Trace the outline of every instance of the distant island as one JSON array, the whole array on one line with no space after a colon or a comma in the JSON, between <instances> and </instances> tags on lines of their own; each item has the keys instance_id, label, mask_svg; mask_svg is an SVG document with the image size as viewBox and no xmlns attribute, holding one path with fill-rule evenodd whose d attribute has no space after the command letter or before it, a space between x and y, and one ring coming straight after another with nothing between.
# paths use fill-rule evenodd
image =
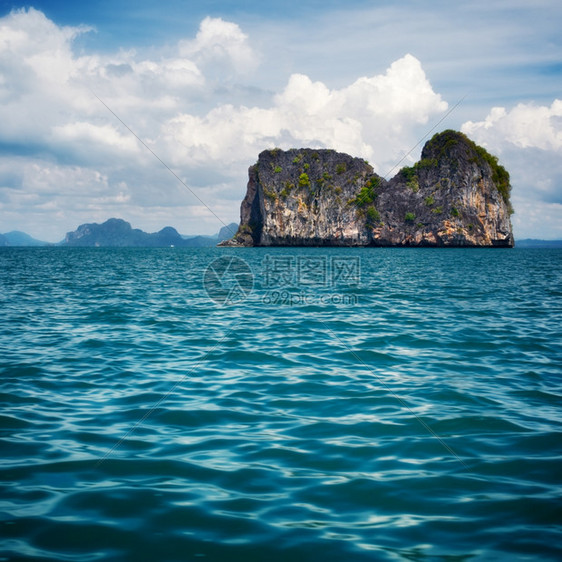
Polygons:
<instances>
[{"instance_id":1,"label":"distant island","mask_svg":"<svg viewBox=\"0 0 562 562\"><path fill-rule=\"evenodd\" d=\"M33 246L46 246L51 245L47 242L35 239L26 233L21 231L12 231L4 234L0 234L0 246L24 246L28 247Z\"/></svg>"},{"instance_id":2,"label":"distant island","mask_svg":"<svg viewBox=\"0 0 562 562\"><path fill-rule=\"evenodd\" d=\"M275 149L262 151L256 164L250 167L246 196L242 202L240 226L235 236L220 244L227 246L410 246L459 247L512 247L514 243L510 218L511 212L509 173L499 164L497 159L460 132L448 130L434 136L423 148L420 161L410 167L404 167L389 182L376 174L366 161L333 150L293 149L286 151Z\"/></svg>"},{"instance_id":3,"label":"distant island","mask_svg":"<svg viewBox=\"0 0 562 562\"><path fill-rule=\"evenodd\" d=\"M552 240L530 239L516 239L516 246L519 248L562 248L562 240Z\"/></svg>"},{"instance_id":4,"label":"distant island","mask_svg":"<svg viewBox=\"0 0 562 562\"><path fill-rule=\"evenodd\" d=\"M230 238L237 229L238 225L234 223L224 226L216 236L205 236L183 237L175 228L168 226L155 233L147 233L139 229L133 229L130 223L122 219L112 218L101 224L95 223L81 225L74 231L67 233L65 239L61 244L62 246L77 247L183 247L208 247L215 246L218 242Z\"/></svg>"},{"instance_id":5,"label":"distant island","mask_svg":"<svg viewBox=\"0 0 562 562\"><path fill-rule=\"evenodd\" d=\"M29 246L96 247L214 247L220 242L231 237L237 231L238 225L234 223L223 226L217 234L210 236L201 235L191 236L181 236L174 227L166 227L156 233L147 233L139 229L133 229L130 223L122 219L112 218L101 224L95 223L82 224L74 231L67 233L64 240L57 244L52 244L38 240L21 231L14 231L4 234L0 234L0 247Z\"/></svg>"}]
</instances>

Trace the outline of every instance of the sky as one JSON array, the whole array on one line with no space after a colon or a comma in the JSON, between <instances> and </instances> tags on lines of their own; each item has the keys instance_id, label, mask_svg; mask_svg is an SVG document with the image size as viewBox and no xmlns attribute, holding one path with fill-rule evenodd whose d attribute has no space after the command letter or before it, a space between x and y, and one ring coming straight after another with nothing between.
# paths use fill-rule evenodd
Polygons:
<instances>
[{"instance_id":1,"label":"sky","mask_svg":"<svg viewBox=\"0 0 562 562\"><path fill-rule=\"evenodd\" d=\"M368 160L377 173L389 179L403 166L418 161L424 142L440 130L458 129L497 156L511 175L514 237L562 240L562 3L557 0L386 1L286 0L282 2L231 0L154 1L150 0L37 1L28 3L0 0L0 232L22 230L41 240L56 242L81 224L118 217L150 233L171 225L183 234L214 234L225 224L239 221L240 203L246 191L248 170L265 148L332 148Z\"/></svg>"}]
</instances>

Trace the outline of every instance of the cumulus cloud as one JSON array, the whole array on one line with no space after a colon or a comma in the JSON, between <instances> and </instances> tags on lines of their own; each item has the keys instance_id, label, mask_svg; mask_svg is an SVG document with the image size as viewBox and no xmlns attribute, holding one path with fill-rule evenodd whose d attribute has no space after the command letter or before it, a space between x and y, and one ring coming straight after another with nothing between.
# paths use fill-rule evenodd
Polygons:
<instances>
[{"instance_id":1,"label":"cumulus cloud","mask_svg":"<svg viewBox=\"0 0 562 562\"><path fill-rule=\"evenodd\" d=\"M499 145L507 143L519 148L536 148L547 151L562 152L562 100L557 99L549 106L539 106L532 104L519 104L509 111L502 107L494 107L483 121L477 122L468 121L463 126L463 131L482 142Z\"/></svg>"},{"instance_id":2,"label":"cumulus cloud","mask_svg":"<svg viewBox=\"0 0 562 562\"><path fill-rule=\"evenodd\" d=\"M237 24L218 18L204 18L196 35L159 54L154 48L149 58L132 50L109 53L74 53L73 40L91 28L59 26L35 9L15 11L0 20L0 141L21 171L4 174L0 189L4 213L15 221L15 209L19 209L22 223L32 207L44 220L33 220L52 233L57 226L49 217L55 207L68 216L66 230L82 220L94 220L86 213L111 215L144 217L141 227L157 229L156 219L182 227L192 217L204 225L206 218L217 221L137 140L118 119L121 119L201 197L226 214L224 221L236 220L238 212L232 202L243 198L247 168L262 150L269 147L313 146L334 148L369 159L383 174L417 139L417 129L448 106L433 90L419 61L409 54L391 64L385 73L361 78L338 90L301 73L291 75L280 92L260 97L261 103L233 104L228 93L234 91L234 81L250 74L260 61L247 36ZM226 102L216 95L223 90ZM207 227L211 232L221 225ZM184 215L178 220L179 207Z\"/></svg>"},{"instance_id":3,"label":"cumulus cloud","mask_svg":"<svg viewBox=\"0 0 562 562\"><path fill-rule=\"evenodd\" d=\"M562 238L562 157L562 100L555 99L549 107L522 103L508 110L504 107L493 107L483 121L468 121L462 127L462 131L497 155L510 172L513 189L513 202L516 213L512 219L517 237L534 237L534 232L542 231L542 236L550 238Z\"/></svg>"},{"instance_id":4,"label":"cumulus cloud","mask_svg":"<svg viewBox=\"0 0 562 562\"><path fill-rule=\"evenodd\" d=\"M286 148L295 146L328 147L373 160L374 166L380 171L387 171L415 141L416 126L425 124L431 116L438 115L447 109L447 103L432 89L419 60L410 55L406 55L392 64L385 74L361 78L346 88L333 90L321 82L314 82L307 76L298 73L291 76L284 90L274 97L271 108L253 108L224 105L213 109L203 117L186 114L177 115L166 124L163 131L170 144L176 143L175 160L190 158L199 162L207 160L229 162L253 158L264 148L275 146Z\"/></svg>"},{"instance_id":5,"label":"cumulus cloud","mask_svg":"<svg viewBox=\"0 0 562 562\"><path fill-rule=\"evenodd\" d=\"M41 13L35 10L13 12L0 21L0 119L2 123L0 130L0 137L10 141L27 141L46 131L68 100L66 94L66 85L75 65L69 46L73 38L87 28L58 27Z\"/></svg>"},{"instance_id":6,"label":"cumulus cloud","mask_svg":"<svg viewBox=\"0 0 562 562\"><path fill-rule=\"evenodd\" d=\"M188 37L173 46L152 49L148 55L131 50L108 53L75 53L73 41L91 28L60 26L35 9L16 11L0 19L0 141L0 211L4 220L0 230L27 229L36 237L56 240L82 222L120 216L152 232L170 224L185 232L216 232L220 226L213 215L159 163L117 118L116 114L204 200L227 222L238 219L238 203L244 195L247 168L264 148L329 147L368 159L377 171L386 176L426 132L430 124L442 116L449 106L433 88L420 61L408 54L396 60L382 73L360 77L336 88L300 72L286 76L276 92L255 96L250 76L261 60L248 37L237 24L218 18L204 18L195 37ZM500 156L513 175L515 209L538 197L544 205L558 203L557 179L562 178L559 158L562 145L562 101L556 100L549 108L522 104L512 109L494 108L482 122L466 122L462 130ZM544 176L532 172L531 159L543 163ZM517 214L513 222L524 221L524 214ZM246 100L234 102L234 92ZM95 98L99 96L111 111Z\"/></svg>"},{"instance_id":7,"label":"cumulus cloud","mask_svg":"<svg viewBox=\"0 0 562 562\"><path fill-rule=\"evenodd\" d=\"M254 70L260 60L249 44L248 36L243 32L237 24L219 18L205 17L194 40L184 40L179 43L179 55L195 60L200 65L218 64L220 70L225 70L225 64L229 66L238 74L247 74Z\"/></svg>"},{"instance_id":8,"label":"cumulus cloud","mask_svg":"<svg viewBox=\"0 0 562 562\"><path fill-rule=\"evenodd\" d=\"M113 108L139 123L138 112L145 110L144 117L161 116L162 112L178 110L184 98L204 87L205 80L196 62L179 55L149 59L140 57L134 52L121 51L107 55L94 54L77 56L73 50L73 41L78 35L91 31L88 27L58 26L36 9L15 11L0 20L0 119L3 125L0 131L0 140L25 142L46 143L51 140L52 129L74 126L79 129L85 121L98 119L94 125L103 127L108 116L107 111L95 98L93 92L99 95Z\"/></svg>"},{"instance_id":9,"label":"cumulus cloud","mask_svg":"<svg viewBox=\"0 0 562 562\"><path fill-rule=\"evenodd\" d=\"M201 65L209 69L215 59L220 59L221 71L232 66L236 72L256 61L244 35L236 25L220 20L206 19L192 45L190 58L180 47L159 53L155 49L148 58L131 50L100 54L94 53L76 55L72 43L79 35L93 31L88 27L58 26L39 10L17 10L0 19L0 145L5 156L4 169L0 170L0 199L2 206L3 229L23 228L34 212L33 226L45 230L34 234L53 240L59 238L54 229L74 227L79 220L94 218L83 215L105 207L104 215L134 213L140 207L171 208L169 197L155 186L170 185L166 171L116 118L96 99L97 95L144 140L153 144L152 136L157 136L161 123L206 96L209 90ZM60 226L50 218L55 206L64 213L68 226ZM78 195L91 202L86 206L76 203ZM49 188L45 187L46 178L56 178ZM148 217L162 215L162 211L147 213ZM75 187L70 195L66 189L69 184ZM178 221L169 215L166 223ZM178 189L171 189L170 193L177 197ZM105 192L93 197L100 189Z\"/></svg>"}]
</instances>

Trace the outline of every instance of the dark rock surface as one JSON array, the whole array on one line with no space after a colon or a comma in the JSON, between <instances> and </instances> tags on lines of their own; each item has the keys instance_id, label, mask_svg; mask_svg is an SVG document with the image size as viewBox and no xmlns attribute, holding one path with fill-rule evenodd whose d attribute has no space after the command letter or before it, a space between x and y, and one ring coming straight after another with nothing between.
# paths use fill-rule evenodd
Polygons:
<instances>
[{"instance_id":1,"label":"dark rock surface","mask_svg":"<svg viewBox=\"0 0 562 562\"><path fill-rule=\"evenodd\" d=\"M363 160L330 150L296 149L285 151L279 149L267 150L261 153L256 164L250 167L247 192L241 206L241 222L236 236L220 245L239 246L442 246L513 247L511 215L509 175L496 159L461 133L446 131L436 135L424 146L420 161L412 167L403 168L390 182L375 174L371 166Z\"/></svg>"}]
</instances>

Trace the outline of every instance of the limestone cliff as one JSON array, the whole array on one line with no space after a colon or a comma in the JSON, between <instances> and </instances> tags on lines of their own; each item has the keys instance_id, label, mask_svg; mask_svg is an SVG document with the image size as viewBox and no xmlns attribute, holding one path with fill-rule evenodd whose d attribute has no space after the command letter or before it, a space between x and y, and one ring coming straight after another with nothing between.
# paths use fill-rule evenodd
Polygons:
<instances>
[{"instance_id":1,"label":"limestone cliff","mask_svg":"<svg viewBox=\"0 0 562 562\"><path fill-rule=\"evenodd\" d=\"M462 134L454 131L446 131L434 136L423 149L420 161L412 167L403 168L390 182L375 174L371 166L363 160L330 150L296 149L285 151L278 149L264 151L259 155L258 162L250 168L247 192L241 206L241 222L236 236L221 244L235 246L452 246L512 247L513 239L510 217L511 212L509 174L497 163L497 159Z\"/></svg>"}]
</instances>

